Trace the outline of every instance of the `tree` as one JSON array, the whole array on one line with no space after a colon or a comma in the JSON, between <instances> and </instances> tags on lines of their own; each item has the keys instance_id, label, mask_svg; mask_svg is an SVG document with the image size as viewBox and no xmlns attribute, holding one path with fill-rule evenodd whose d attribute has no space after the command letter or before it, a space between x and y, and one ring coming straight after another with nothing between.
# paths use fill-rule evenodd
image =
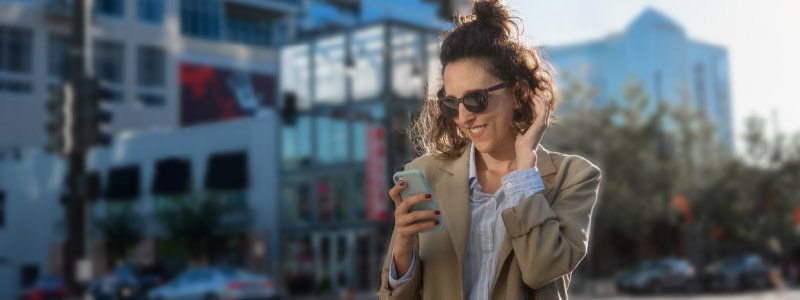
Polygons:
<instances>
[{"instance_id":1,"label":"tree","mask_svg":"<svg viewBox=\"0 0 800 300\"><path fill-rule=\"evenodd\" d=\"M115 210L109 210L105 217L96 221L96 225L101 231L105 242L105 246L107 254L107 264L113 266L117 261L124 260L128 257L130 249L138 243L142 236L141 229L142 221L140 216L134 212L132 207L127 206L123 206L119 209Z\"/></svg>"},{"instance_id":2,"label":"tree","mask_svg":"<svg viewBox=\"0 0 800 300\"><path fill-rule=\"evenodd\" d=\"M208 192L162 199L167 204L162 206L158 213L159 222L167 233L175 248L173 255L189 255L192 259L206 262L213 261L224 250L226 242L232 237L246 229L251 221L251 215L240 194L235 192Z\"/></svg>"}]
</instances>

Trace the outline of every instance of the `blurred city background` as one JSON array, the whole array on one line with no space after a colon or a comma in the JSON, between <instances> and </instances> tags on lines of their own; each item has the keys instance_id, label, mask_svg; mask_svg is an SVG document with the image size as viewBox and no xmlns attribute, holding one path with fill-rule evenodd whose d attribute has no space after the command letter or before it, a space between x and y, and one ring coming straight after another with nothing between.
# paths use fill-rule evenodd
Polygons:
<instances>
[{"instance_id":1,"label":"blurred city background","mask_svg":"<svg viewBox=\"0 0 800 300\"><path fill-rule=\"evenodd\" d=\"M94 299L237 299L241 298L374 299L393 224L393 205L387 195L393 172L418 155L406 133L425 99L425 86L439 86L438 43L454 12L469 13L471 0L0 0L0 299L66 299L68 295L86 295ZM525 21L525 38L541 49L557 71L563 102L543 143L549 150L584 155L604 170L600 196L594 212L589 254L573 275L570 294L579 298L698 297L759 298L773 293L797 299L800 278L800 109L794 92L799 49L800 5L791 1L507 1Z\"/></svg>"}]
</instances>

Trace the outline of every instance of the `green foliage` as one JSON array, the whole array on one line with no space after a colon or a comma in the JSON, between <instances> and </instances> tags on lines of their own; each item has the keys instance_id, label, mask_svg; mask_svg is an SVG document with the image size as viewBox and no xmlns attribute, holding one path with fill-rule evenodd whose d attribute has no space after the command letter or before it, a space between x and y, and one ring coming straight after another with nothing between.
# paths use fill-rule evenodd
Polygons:
<instances>
[{"instance_id":1,"label":"green foliage","mask_svg":"<svg viewBox=\"0 0 800 300\"><path fill-rule=\"evenodd\" d=\"M126 259L130 250L138 243L142 236L141 228L142 224L142 219L140 215L136 213L133 207L128 205L119 205L120 203L112 203L109 207L104 218L96 220L95 226L101 230L107 252L107 263L112 266L116 261Z\"/></svg>"},{"instance_id":2,"label":"green foliage","mask_svg":"<svg viewBox=\"0 0 800 300\"><path fill-rule=\"evenodd\" d=\"M800 206L800 132L789 140L780 135L770 138L766 132L766 121L751 117L742 136L747 153L744 159L735 157L716 138L716 129L701 111L692 109L686 92L680 101L652 101L637 81L625 85L621 99L611 99L607 105L598 105L597 93L579 80L568 79L563 94L563 104L558 121L549 130L543 141L544 146L560 152L583 155L602 169L602 176L599 200L593 215L592 239L602 239L603 246L615 249L604 254L612 253L617 257L601 257L613 261L604 268L612 269L643 257L647 242L661 239L677 231L697 235L707 242L702 257L718 255L721 249L744 251L763 251L767 237L778 236L785 244L799 241L792 214L793 209ZM658 244L661 252L654 255L678 255L687 251L678 240ZM677 194L686 196L693 219L685 221L672 201ZM714 237L714 232L724 232L722 236Z\"/></svg>"},{"instance_id":3,"label":"green foliage","mask_svg":"<svg viewBox=\"0 0 800 300\"><path fill-rule=\"evenodd\" d=\"M160 199L157 217L161 225L169 237L169 241L162 249L172 256L181 256L188 255L195 259L213 259L215 254L222 248L231 237L244 231L251 222L251 216L241 192L208 192Z\"/></svg>"}]
</instances>

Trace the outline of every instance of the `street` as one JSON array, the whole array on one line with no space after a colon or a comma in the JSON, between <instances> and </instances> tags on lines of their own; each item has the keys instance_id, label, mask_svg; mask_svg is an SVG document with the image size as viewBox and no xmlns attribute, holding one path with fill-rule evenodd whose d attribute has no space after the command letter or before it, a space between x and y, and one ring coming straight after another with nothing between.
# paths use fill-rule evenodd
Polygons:
<instances>
[{"instance_id":1,"label":"street","mask_svg":"<svg viewBox=\"0 0 800 300\"><path fill-rule=\"evenodd\" d=\"M741 293L721 293L709 294L687 295L679 294L660 296L630 296L624 295L612 296L590 297L583 295L570 295L570 299L581 300L609 300L613 299L626 300L640 299L653 300L694 299L693 300L760 300L793 300L800 299L800 289L792 289L779 296L773 291L765 291ZM337 300L346 298L318 296L320 297L289 297L286 299L317 300ZM374 293L361 293L356 295L355 299L360 300L375 300L379 298Z\"/></svg>"},{"instance_id":2,"label":"street","mask_svg":"<svg viewBox=\"0 0 800 300\"><path fill-rule=\"evenodd\" d=\"M800 299L800 289L795 289L784 292L784 294L779 296L773 290L765 291L741 293L727 293L701 294L690 296L679 294L660 296L615 296L593 297L589 297L578 295L573 296L570 298L579 300L602 299L636 299L659 300L685 299L706 300L726 299L727 300L774 300L782 299L789 300Z\"/></svg>"}]
</instances>

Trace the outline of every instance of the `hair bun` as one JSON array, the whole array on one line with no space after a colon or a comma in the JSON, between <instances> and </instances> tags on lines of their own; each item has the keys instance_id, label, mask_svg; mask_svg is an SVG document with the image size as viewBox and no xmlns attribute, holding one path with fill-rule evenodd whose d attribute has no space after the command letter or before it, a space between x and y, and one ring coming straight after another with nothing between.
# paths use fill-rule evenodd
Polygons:
<instances>
[{"instance_id":1,"label":"hair bun","mask_svg":"<svg viewBox=\"0 0 800 300\"><path fill-rule=\"evenodd\" d=\"M512 35L511 20L512 16L510 10L499 0L479 0L474 2L472 12L474 18L474 22L479 23L484 26L501 31L507 36Z\"/></svg>"}]
</instances>

